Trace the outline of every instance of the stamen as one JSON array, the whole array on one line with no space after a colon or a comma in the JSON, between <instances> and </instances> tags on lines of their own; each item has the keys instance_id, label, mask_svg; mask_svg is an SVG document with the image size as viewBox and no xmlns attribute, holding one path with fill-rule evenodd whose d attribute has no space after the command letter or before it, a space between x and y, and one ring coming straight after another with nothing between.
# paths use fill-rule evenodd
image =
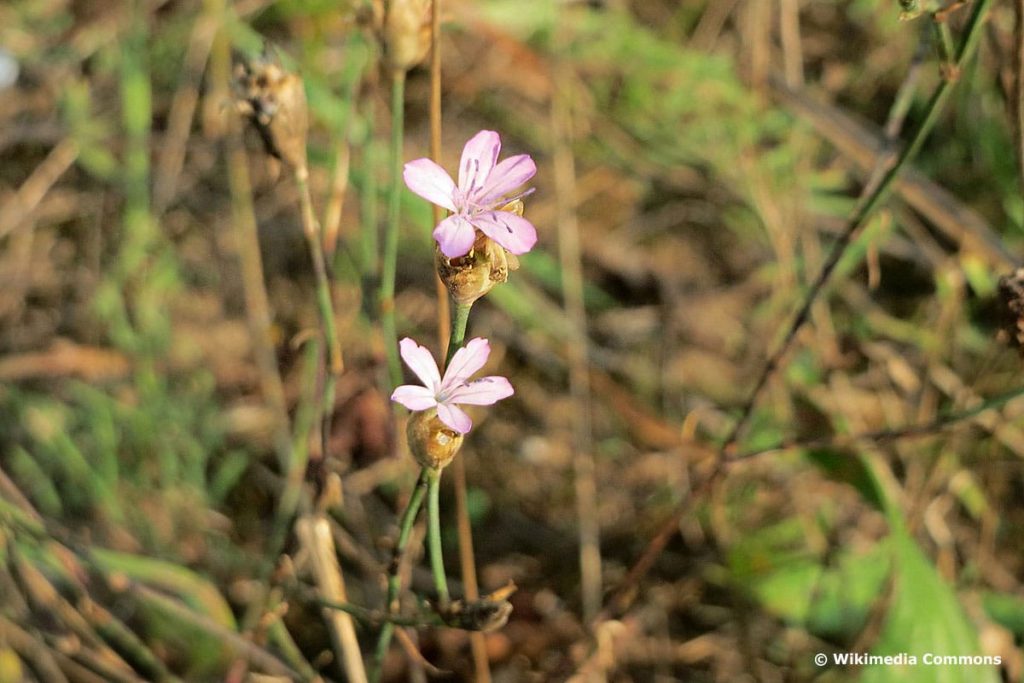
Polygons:
<instances>
[{"instance_id":1,"label":"stamen","mask_svg":"<svg viewBox=\"0 0 1024 683\"><path fill-rule=\"evenodd\" d=\"M529 188L524 191L507 198L499 198L495 201L492 202L485 207L480 207L484 210L491 210L497 207L503 206L510 203L528 196L536 191L536 188Z\"/></svg>"}]
</instances>

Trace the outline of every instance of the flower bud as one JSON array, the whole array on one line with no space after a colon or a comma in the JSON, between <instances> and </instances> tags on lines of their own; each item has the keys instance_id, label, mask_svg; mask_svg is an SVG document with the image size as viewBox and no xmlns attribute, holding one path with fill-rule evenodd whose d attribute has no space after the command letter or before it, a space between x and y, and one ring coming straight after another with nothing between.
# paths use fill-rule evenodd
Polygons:
<instances>
[{"instance_id":1,"label":"flower bud","mask_svg":"<svg viewBox=\"0 0 1024 683\"><path fill-rule=\"evenodd\" d=\"M407 435L409 447L415 459L421 466L439 470L451 462L463 443L463 435L456 432L443 423L437 415L436 408L423 411L415 412L410 416L407 425Z\"/></svg>"},{"instance_id":2,"label":"flower bud","mask_svg":"<svg viewBox=\"0 0 1024 683\"><path fill-rule=\"evenodd\" d=\"M469 305L486 294L497 284L507 281L509 272L519 269L519 259L485 235L478 232L472 249L464 256L450 259L444 256L439 246L435 243L435 264L438 275L447 288L453 300L459 305ZM517 199L499 209L522 216L524 206L522 201Z\"/></svg>"},{"instance_id":3,"label":"flower bud","mask_svg":"<svg viewBox=\"0 0 1024 683\"><path fill-rule=\"evenodd\" d=\"M308 125L308 108L302 81L298 75L288 72L271 58L261 57L254 60L237 63L235 67L234 89L238 111L249 118L262 138L268 154L282 160L297 170L307 168L306 144Z\"/></svg>"},{"instance_id":4,"label":"flower bud","mask_svg":"<svg viewBox=\"0 0 1024 683\"><path fill-rule=\"evenodd\" d=\"M387 65L392 70L405 72L421 63L425 58L430 48L431 12L431 0L386 0L381 31L381 40Z\"/></svg>"}]
</instances>

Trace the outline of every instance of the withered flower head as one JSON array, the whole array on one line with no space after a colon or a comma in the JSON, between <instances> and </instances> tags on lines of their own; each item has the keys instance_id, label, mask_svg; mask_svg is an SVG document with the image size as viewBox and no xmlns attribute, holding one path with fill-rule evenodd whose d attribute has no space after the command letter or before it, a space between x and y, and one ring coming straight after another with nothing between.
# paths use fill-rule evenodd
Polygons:
<instances>
[{"instance_id":1,"label":"withered flower head","mask_svg":"<svg viewBox=\"0 0 1024 683\"><path fill-rule=\"evenodd\" d=\"M274 56L266 53L258 58L235 62L233 87L237 110L250 119L263 140L267 153L297 169L305 169L307 165L306 142L308 127L308 109L302 79L297 75L286 71Z\"/></svg>"},{"instance_id":2,"label":"withered flower head","mask_svg":"<svg viewBox=\"0 0 1024 683\"><path fill-rule=\"evenodd\" d=\"M405 72L420 64L425 58L430 48L431 8L431 0L384 0L380 31L380 37L387 66L392 70Z\"/></svg>"},{"instance_id":3,"label":"withered flower head","mask_svg":"<svg viewBox=\"0 0 1024 683\"><path fill-rule=\"evenodd\" d=\"M423 411L415 412L411 415L407 424L407 436L410 450L419 465L432 469L438 470L448 465L458 452L464 440L464 435L452 429L439 419L436 408Z\"/></svg>"},{"instance_id":4,"label":"withered flower head","mask_svg":"<svg viewBox=\"0 0 1024 683\"><path fill-rule=\"evenodd\" d=\"M1000 278L998 290L1001 304L1002 329L999 335L1005 338L1024 355L1024 268L1019 268L1012 273Z\"/></svg>"},{"instance_id":5,"label":"withered flower head","mask_svg":"<svg viewBox=\"0 0 1024 683\"><path fill-rule=\"evenodd\" d=\"M508 599L518 588L511 581L508 585L475 601L457 600L453 601L446 606L440 606L438 612L444 622L452 627L469 631L490 632L498 629L505 625L514 609Z\"/></svg>"}]
</instances>

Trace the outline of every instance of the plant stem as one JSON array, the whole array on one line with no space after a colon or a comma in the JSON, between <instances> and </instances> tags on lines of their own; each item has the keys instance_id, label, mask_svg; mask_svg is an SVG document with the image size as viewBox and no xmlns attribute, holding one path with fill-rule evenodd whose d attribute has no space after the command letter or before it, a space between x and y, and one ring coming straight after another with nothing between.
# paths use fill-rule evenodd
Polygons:
<instances>
[{"instance_id":1,"label":"plant stem","mask_svg":"<svg viewBox=\"0 0 1024 683\"><path fill-rule=\"evenodd\" d=\"M399 536L393 552L388 574L387 595L387 614L392 615L398 611L399 606L400 576L400 565L410 538L413 526L427 489L427 473L423 470L414 489L401 519ZM384 658L389 648L394 630L394 623L389 621L382 626L375 651L374 664L370 677L372 681L379 681Z\"/></svg>"},{"instance_id":2,"label":"plant stem","mask_svg":"<svg viewBox=\"0 0 1024 683\"><path fill-rule=\"evenodd\" d=\"M402 187L402 151L405 72L401 70L395 70L392 75L391 112L392 116L391 135L391 184L388 209L388 223L385 235L380 291L380 303L386 353L390 382L393 387L401 383L402 376L399 358L394 302L400 220L400 210Z\"/></svg>"},{"instance_id":3,"label":"plant stem","mask_svg":"<svg viewBox=\"0 0 1024 683\"><path fill-rule=\"evenodd\" d=\"M459 304L453 302L451 332L447 348L445 361L443 370L446 369L456 351L463 346L470 312L473 304Z\"/></svg>"},{"instance_id":4,"label":"plant stem","mask_svg":"<svg viewBox=\"0 0 1024 683\"><path fill-rule=\"evenodd\" d=\"M360 242L362 276L364 291L368 292L372 290L378 276L379 241L378 198L378 191L376 170L375 129L376 108L374 98L376 87L373 87L374 93L365 98L365 108L364 117L369 128L363 148L364 185L362 189L362 230Z\"/></svg>"},{"instance_id":5,"label":"plant stem","mask_svg":"<svg viewBox=\"0 0 1024 683\"><path fill-rule=\"evenodd\" d=\"M431 567L439 603L442 608L448 605L450 599L445 572L443 558L440 525L439 500L441 469L427 469L428 493L428 541Z\"/></svg>"},{"instance_id":6,"label":"plant stem","mask_svg":"<svg viewBox=\"0 0 1024 683\"><path fill-rule=\"evenodd\" d=\"M343 370L343 361L341 348L337 333L331 289L326 267L326 259L323 249L323 235L314 213L308 183L308 171L304 167L295 170L295 179L298 186L302 217L303 229L313 264L316 283L316 296L327 349L327 369L321 399L321 414L319 436L319 446L321 454L326 453L326 444L329 434L329 423L333 413L337 378Z\"/></svg>"}]
</instances>

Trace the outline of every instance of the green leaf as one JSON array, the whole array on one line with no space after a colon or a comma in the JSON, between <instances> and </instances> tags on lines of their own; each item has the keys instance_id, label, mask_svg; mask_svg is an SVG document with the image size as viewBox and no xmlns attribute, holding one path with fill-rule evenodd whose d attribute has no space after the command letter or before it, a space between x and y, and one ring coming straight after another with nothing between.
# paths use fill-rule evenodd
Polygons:
<instances>
[{"instance_id":1,"label":"green leaf","mask_svg":"<svg viewBox=\"0 0 1024 683\"><path fill-rule=\"evenodd\" d=\"M990 618L1011 631L1019 638L1024 638L1024 599L1018 596L996 593L985 593L982 599L982 604L986 613Z\"/></svg>"},{"instance_id":2,"label":"green leaf","mask_svg":"<svg viewBox=\"0 0 1024 683\"><path fill-rule=\"evenodd\" d=\"M940 665L926 663L926 656L960 656L981 655L974 625L970 622L959 603L954 589L945 582L908 533L898 528L890 539L895 572L891 604L882 633L871 651L872 655L896 655L902 653L918 658L916 664L911 667L877 665L865 667L861 680L865 683L883 683L912 680L916 683L997 683L1000 679L996 666L964 665Z\"/></svg>"}]
</instances>

